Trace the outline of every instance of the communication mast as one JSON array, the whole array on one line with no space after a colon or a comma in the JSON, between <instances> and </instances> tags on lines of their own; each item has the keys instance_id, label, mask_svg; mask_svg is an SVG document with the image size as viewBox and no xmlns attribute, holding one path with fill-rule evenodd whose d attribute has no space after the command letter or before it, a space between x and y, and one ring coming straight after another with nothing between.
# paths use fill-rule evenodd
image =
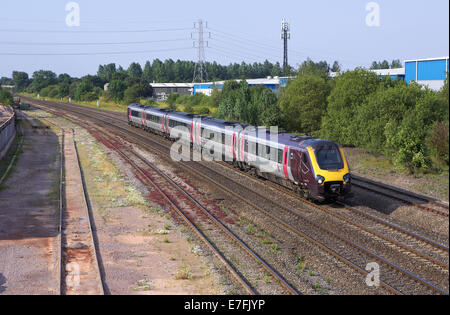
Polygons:
<instances>
[{"instance_id":1,"label":"communication mast","mask_svg":"<svg viewBox=\"0 0 450 315\"><path fill-rule=\"evenodd\" d=\"M195 35L196 33L197 38L194 37L194 33L191 34L191 38L194 39L193 46L198 49L198 61L195 67L194 73L193 82L204 82L208 79L207 75L207 71L205 63L205 44L207 48L209 46L209 42L204 40L204 24L207 30L208 24L201 19L198 22L194 23L194 29L196 30ZM209 35L210 38L210 32Z\"/></svg>"},{"instance_id":2,"label":"communication mast","mask_svg":"<svg viewBox=\"0 0 450 315\"><path fill-rule=\"evenodd\" d=\"M282 32L281 35L281 39L283 39L284 43L284 49L283 68L283 72L285 76L289 75L288 54L288 41L290 38L290 21L283 19L282 21L281 28Z\"/></svg>"}]
</instances>

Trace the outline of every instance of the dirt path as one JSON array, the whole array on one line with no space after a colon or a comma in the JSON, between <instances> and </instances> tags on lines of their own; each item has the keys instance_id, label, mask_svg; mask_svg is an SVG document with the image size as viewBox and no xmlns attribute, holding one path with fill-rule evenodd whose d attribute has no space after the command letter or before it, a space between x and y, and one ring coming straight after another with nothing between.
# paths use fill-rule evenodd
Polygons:
<instances>
[{"instance_id":1,"label":"dirt path","mask_svg":"<svg viewBox=\"0 0 450 315\"><path fill-rule=\"evenodd\" d=\"M57 258L58 215L59 155L59 144L58 135L50 131L31 130L28 125L24 124L25 139L21 154L9 177L0 189L0 294L58 294Z\"/></svg>"}]
</instances>

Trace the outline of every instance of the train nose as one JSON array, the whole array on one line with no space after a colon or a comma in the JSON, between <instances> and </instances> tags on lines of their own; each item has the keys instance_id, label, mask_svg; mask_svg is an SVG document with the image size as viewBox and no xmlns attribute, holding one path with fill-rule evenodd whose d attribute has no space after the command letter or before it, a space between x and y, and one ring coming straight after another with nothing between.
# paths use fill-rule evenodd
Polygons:
<instances>
[{"instance_id":1,"label":"train nose","mask_svg":"<svg viewBox=\"0 0 450 315\"><path fill-rule=\"evenodd\" d=\"M329 189L331 193L336 194L340 194L341 186L340 184L333 184L332 186L331 184Z\"/></svg>"}]
</instances>

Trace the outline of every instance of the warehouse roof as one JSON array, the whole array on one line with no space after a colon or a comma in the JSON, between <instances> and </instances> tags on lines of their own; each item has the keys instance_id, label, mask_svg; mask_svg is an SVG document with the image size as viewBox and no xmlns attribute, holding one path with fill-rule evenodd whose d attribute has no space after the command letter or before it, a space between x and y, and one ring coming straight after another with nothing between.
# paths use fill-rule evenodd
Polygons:
<instances>
[{"instance_id":1,"label":"warehouse roof","mask_svg":"<svg viewBox=\"0 0 450 315\"><path fill-rule=\"evenodd\" d=\"M401 75L405 75L405 68L398 68L394 69L382 69L370 70L381 76L388 76Z\"/></svg>"},{"instance_id":2,"label":"warehouse roof","mask_svg":"<svg viewBox=\"0 0 450 315\"><path fill-rule=\"evenodd\" d=\"M195 85L192 83L150 83L150 85L154 88L191 88Z\"/></svg>"}]
</instances>

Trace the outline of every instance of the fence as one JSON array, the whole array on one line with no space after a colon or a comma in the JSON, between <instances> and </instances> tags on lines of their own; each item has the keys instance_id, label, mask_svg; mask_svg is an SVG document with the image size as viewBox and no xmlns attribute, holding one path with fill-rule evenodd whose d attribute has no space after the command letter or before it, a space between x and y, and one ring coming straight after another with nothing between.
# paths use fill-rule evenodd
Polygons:
<instances>
[{"instance_id":1,"label":"fence","mask_svg":"<svg viewBox=\"0 0 450 315\"><path fill-rule=\"evenodd\" d=\"M15 112L6 122L2 123L0 123L0 160L5 155L9 148L16 134L15 123Z\"/></svg>"}]
</instances>

